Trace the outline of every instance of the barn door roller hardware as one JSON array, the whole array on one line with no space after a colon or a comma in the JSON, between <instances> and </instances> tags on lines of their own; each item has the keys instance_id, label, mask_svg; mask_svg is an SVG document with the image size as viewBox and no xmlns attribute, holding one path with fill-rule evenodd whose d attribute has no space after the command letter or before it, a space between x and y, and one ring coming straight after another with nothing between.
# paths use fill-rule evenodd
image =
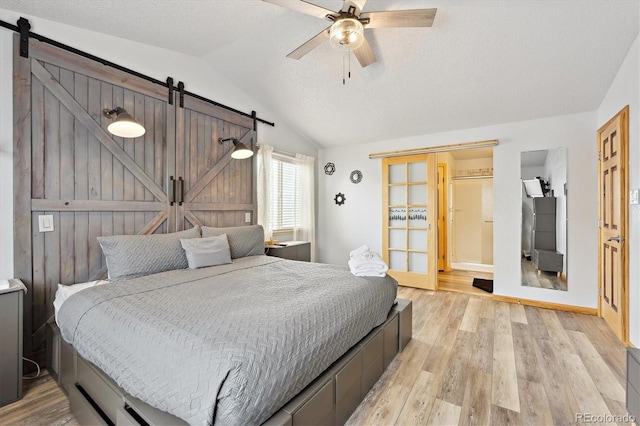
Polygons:
<instances>
[{"instance_id":1,"label":"barn door roller hardware","mask_svg":"<svg viewBox=\"0 0 640 426\"><path fill-rule=\"evenodd\" d=\"M17 21L20 34L20 56L27 58L29 57L29 35L31 26L28 20L22 17Z\"/></svg>"},{"instance_id":2,"label":"barn door roller hardware","mask_svg":"<svg viewBox=\"0 0 640 426\"><path fill-rule=\"evenodd\" d=\"M39 41L94 61L153 83L158 84L164 87L168 87L171 91L176 90L180 90L180 82L176 88L170 84L114 63L107 60L75 48L46 37L30 31L31 26L29 22L26 18L21 17L18 21L18 25L13 25L0 19L0 27L6 28L15 32L20 33L20 55L23 57L28 57L28 48L29 38L33 38ZM253 118L251 114L241 111L196 94L184 90L184 83L182 83L181 101L181 107L183 107L183 100L185 94L205 102L235 113L242 116ZM273 127L274 123L260 118L256 118L257 121Z\"/></svg>"},{"instance_id":3,"label":"barn door roller hardware","mask_svg":"<svg viewBox=\"0 0 640 426\"><path fill-rule=\"evenodd\" d=\"M173 105L174 101L173 91L174 93L173 84L173 78L169 77L167 77L167 80L166 80L168 88L168 101L170 105Z\"/></svg>"}]
</instances>

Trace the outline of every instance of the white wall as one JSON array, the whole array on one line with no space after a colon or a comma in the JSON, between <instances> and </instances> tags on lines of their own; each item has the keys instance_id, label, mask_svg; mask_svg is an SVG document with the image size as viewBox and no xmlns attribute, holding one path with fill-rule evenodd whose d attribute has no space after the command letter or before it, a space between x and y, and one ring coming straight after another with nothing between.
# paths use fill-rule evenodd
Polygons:
<instances>
[{"instance_id":1,"label":"white wall","mask_svg":"<svg viewBox=\"0 0 640 426\"><path fill-rule=\"evenodd\" d=\"M494 150L494 294L595 308L597 304L597 200L593 192L597 184L595 139L596 123L596 112L578 114L491 126L359 145L322 149L319 153L319 261L337 264L346 264L350 250L366 243L374 250L381 251L382 209L381 160L370 160L367 156L371 153L495 139L501 142ZM520 152L567 147L569 160L569 180L572 195L569 199L569 230L568 293L539 288L520 286L520 239L521 205ZM349 173L355 169L362 170L364 177L360 184L354 185L349 180ZM324 175L321 168L328 161L336 163L336 172L331 176ZM346 203L342 206L334 205L333 198L338 191L346 194Z\"/></svg>"},{"instance_id":2,"label":"white wall","mask_svg":"<svg viewBox=\"0 0 640 426\"><path fill-rule=\"evenodd\" d=\"M597 112L597 127L601 126L627 105L629 105L629 134L630 146L628 162L629 166L629 190L640 189L640 73L640 45L639 38L636 39L610 87ZM629 339L636 347L640 347L640 313L638 309L640 305L640 246L640 205L629 205L629 228L627 236L627 242L629 246L629 304L630 308L629 325Z\"/></svg>"},{"instance_id":3,"label":"white wall","mask_svg":"<svg viewBox=\"0 0 640 426\"><path fill-rule=\"evenodd\" d=\"M113 62L163 81L170 75L176 81L183 81L187 90L242 111L249 113L253 110L257 111L259 117L276 123L275 128L259 123L258 128L258 142L268 143L281 150L301 153L317 157L317 147L315 143L283 125L276 116L218 73L203 59L70 26L57 23L43 19L0 9L0 19L14 24L20 16L26 17L31 23L32 31L71 46L93 54ZM12 145L12 57L13 53L12 44L13 32L0 27L0 111L0 197L2 201L0 208L0 278L13 276L13 238Z\"/></svg>"},{"instance_id":4,"label":"white wall","mask_svg":"<svg viewBox=\"0 0 640 426\"><path fill-rule=\"evenodd\" d=\"M12 58L13 52L10 31L0 30L0 78L0 183L0 227L0 279L13 277L13 172L13 142L12 138L13 106L12 73L12 61L5 58Z\"/></svg>"}]
</instances>

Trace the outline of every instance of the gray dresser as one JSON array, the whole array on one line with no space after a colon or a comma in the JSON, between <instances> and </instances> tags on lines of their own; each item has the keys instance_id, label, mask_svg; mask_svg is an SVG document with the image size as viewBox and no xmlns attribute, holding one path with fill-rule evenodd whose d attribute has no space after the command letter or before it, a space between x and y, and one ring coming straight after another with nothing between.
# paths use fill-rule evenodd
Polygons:
<instances>
[{"instance_id":1,"label":"gray dresser","mask_svg":"<svg viewBox=\"0 0 640 426\"><path fill-rule=\"evenodd\" d=\"M23 289L21 283L16 280L10 280L12 287L0 289L0 325L1 329L0 338L0 407L22 398L22 373L23 335Z\"/></svg>"},{"instance_id":2,"label":"gray dresser","mask_svg":"<svg viewBox=\"0 0 640 426\"><path fill-rule=\"evenodd\" d=\"M556 197L538 197L533 199L533 203L532 234L531 238L532 244L532 251L538 249L552 251L556 250Z\"/></svg>"},{"instance_id":3,"label":"gray dresser","mask_svg":"<svg viewBox=\"0 0 640 426\"><path fill-rule=\"evenodd\" d=\"M556 251L556 197L538 197L533 199L532 235L531 236L533 262L538 272L543 271L557 272L559 276L563 269L563 254Z\"/></svg>"}]
</instances>

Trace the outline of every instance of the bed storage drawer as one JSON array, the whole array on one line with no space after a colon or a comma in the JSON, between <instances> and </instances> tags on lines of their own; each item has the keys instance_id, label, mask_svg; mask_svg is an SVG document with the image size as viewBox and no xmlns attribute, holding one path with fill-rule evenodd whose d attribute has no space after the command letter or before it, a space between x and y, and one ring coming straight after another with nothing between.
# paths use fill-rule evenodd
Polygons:
<instances>
[{"instance_id":1,"label":"bed storage drawer","mask_svg":"<svg viewBox=\"0 0 640 426\"><path fill-rule=\"evenodd\" d=\"M157 425L187 426L187 424L184 420L151 406L144 402L127 394L124 397L124 402L118 410L117 415L117 425L138 425L142 424Z\"/></svg>"},{"instance_id":2,"label":"bed storage drawer","mask_svg":"<svg viewBox=\"0 0 640 426\"><path fill-rule=\"evenodd\" d=\"M362 341L363 363L362 396L364 397L378 380L384 371L383 346L383 336L382 327L378 327L368 336Z\"/></svg>"},{"instance_id":3,"label":"bed storage drawer","mask_svg":"<svg viewBox=\"0 0 640 426\"><path fill-rule=\"evenodd\" d=\"M109 419L115 423L117 415L117 408L123 405L124 398L123 393L104 373L100 373L97 368L81 358L77 357L77 376L76 381L87 393L91 398L104 412Z\"/></svg>"},{"instance_id":4,"label":"bed storage drawer","mask_svg":"<svg viewBox=\"0 0 640 426\"><path fill-rule=\"evenodd\" d=\"M397 303L395 308L398 312L399 330L399 353L408 345L412 338L412 300L408 299L396 299Z\"/></svg>"},{"instance_id":5,"label":"bed storage drawer","mask_svg":"<svg viewBox=\"0 0 640 426\"><path fill-rule=\"evenodd\" d=\"M75 385L68 388L68 394L70 410L77 421L81 425L112 425L116 423L106 421L96 410Z\"/></svg>"},{"instance_id":6,"label":"bed storage drawer","mask_svg":"<svg viewBox=\"0 0 640 426\"><path fill-rule=\"evenodd\" d=\"M336 415L334 424L341 425L345 423L353 412L357 407L362 399L363 356L362 348L358 346L350 351L337 362L331 370L335 372L335 407Z\"/></svg>"},{"instance_id":7,"label":"bed storage drawer","mask_svg":"<svg viewBox=\"0 0 640 426\"><path fill-rule=\"evenodd\" d=\"M281 411L276 412L272 417L262 424L262 426L292 426L293 422L291 415L283 410L279 410Z\"/></svg>"},{"instance_id":8,"label":"bed storage drawer","mask_svg":"<svg viewBox=\"0 0 640 426\"><path fill-rule=\"evenodd\" d=\"M398 340L399 336L398 315L398 311L393 310L383 327L383 340L384 346L383 351L384 369L386 369L397 353L399 345Z\"/></svg>"},{"instance_id":9,"label":"bed storage drawer","mask_svg":"<svg viewBox=\"0 0 640 426\"><path fill-rule=\"evenodd\" d=\"M75 387L76 379L76 369L77 355L75 349L60 337L58 338L59 345L59 384L69 396L70 388Z\"/></svg>"},{"instance_id":10,"label":"bed storage drawer","mask_svg":"<svg viewBox=\"0 0 640 426\"><path fill-rule=\"evenodd\" d=\"M330 425L334 424L335 412L335 389L334 378L332 374L324 374L313 382L295 398L285 405L284 410L292 416L292 426L304 425L309 426Z\"/></svg>"}]
</instances>

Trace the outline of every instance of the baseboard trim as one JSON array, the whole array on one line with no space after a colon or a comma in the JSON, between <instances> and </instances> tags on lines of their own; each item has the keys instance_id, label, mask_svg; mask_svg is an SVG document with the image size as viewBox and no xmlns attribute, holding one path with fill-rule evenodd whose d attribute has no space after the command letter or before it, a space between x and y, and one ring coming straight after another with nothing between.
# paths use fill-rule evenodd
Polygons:
<instances>
[{"instance_id":1,"label":"baseboard trim","mask_svg":"<svg viewBox=\"0 0 640 426\"><path fill-rule=\"evenodd\" d=\"M493 300L503 302L532 306L546 309L550 309L570 312L583 314L597 316L598 314L598 309L557 303L524 299L514 297L497 295L493 295Z\"/></svg>"}]
</instances>

